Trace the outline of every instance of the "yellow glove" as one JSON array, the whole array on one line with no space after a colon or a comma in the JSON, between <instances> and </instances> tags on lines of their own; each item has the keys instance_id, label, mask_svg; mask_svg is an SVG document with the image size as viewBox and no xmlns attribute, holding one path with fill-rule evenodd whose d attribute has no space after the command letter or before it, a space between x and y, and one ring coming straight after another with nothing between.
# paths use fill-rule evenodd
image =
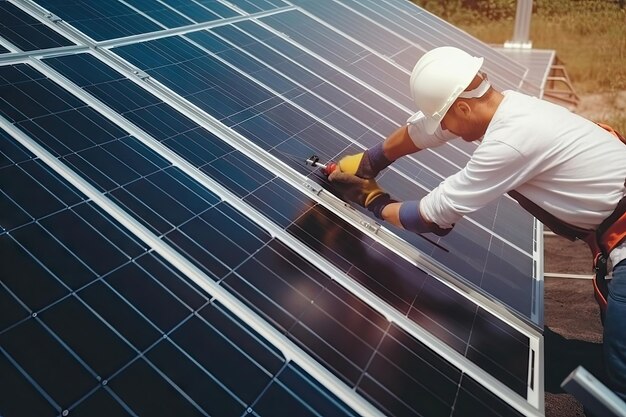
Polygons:
<instances>
[{"instance_id":1,"label":"yellow glove","mask_svg":"<svg viewBox=\"0 0 626 417\"><path fill-rule=\"evenodd\" d=\"M392 161L388 160L385 156L382 149L382 143L379 144L361 153L345 156L337 163L342 172L349 174L355 175L359 177L368 179L376 177L380 171L389 165Z\"/></svg>"},{"instance_id":2,"label":"yellow glove","mask_svg":"<svg viewBox=\"0 0 626 417\"><path fill-rule=\"evenodd\" d=\"M374 179L365 179L349 173L342 172L338 168L327 177L345 198L373 212L376 217L381 218L381 214L384 207L388 204L395 201L390 198L389 194L382 190Z\"/></svg>"}]
</instances>

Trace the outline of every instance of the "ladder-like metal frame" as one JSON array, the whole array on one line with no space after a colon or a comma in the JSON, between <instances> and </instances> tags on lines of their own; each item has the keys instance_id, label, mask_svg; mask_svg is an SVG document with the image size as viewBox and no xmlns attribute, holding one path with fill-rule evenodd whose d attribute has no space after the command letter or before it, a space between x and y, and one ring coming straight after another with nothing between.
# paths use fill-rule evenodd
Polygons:
<instances>
[{"instance_id":1,"label":"ladder-like metal frame","mask_svg":"<svg viewBox=\"0 0 626 417\"><path fill-rule=\"evenodd\" d=\"M580 103L580 98L576 92L567 72L564 62L556 56L547 78L544 90L544 96L548 98L567 103L572 106L576 106Z\"/></svg>"}]
</instances>

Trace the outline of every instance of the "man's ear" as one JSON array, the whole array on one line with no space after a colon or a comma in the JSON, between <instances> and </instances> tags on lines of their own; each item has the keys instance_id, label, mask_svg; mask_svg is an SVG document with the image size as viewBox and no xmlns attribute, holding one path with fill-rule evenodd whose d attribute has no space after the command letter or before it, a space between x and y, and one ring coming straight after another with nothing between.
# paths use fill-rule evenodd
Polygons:
<instances>
[{"instance_id":1,"label":"man's ear","mask_svg":"<svg viewBox=\"0 0 626 417\"><path fill-rule=\"evenodd\" d=\"M471 112L471 108L469 104L467 102L463 101L457 101L454 105L456 110L458 114L463 116L464 117L468 117Z\"/></svg>"}]
</instances>

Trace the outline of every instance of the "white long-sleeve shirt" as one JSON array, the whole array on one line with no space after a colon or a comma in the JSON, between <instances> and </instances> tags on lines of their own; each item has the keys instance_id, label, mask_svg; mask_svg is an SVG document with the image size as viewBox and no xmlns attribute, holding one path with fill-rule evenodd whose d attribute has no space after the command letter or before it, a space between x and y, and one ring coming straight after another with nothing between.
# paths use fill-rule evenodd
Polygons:
<instances>
[{"instance_id":1,"label":"white long-sleeve shirt","mask_svg":"<svg viewBox=\"0 0 626 417\"><path fill-rule=\"evenodd\" d=\"M447 229L461 217L482 207L510 190L516 190L558 218L573 225L588 229L594 229L613 212L618 202L626 193L626 146L609 133L592 122L560 106L513 91L505 91L503 99L497 109L479 145L464 168L446 179L420 201L420 211L425 218ZM415 145L421 149L438 146L454 138L453 134L440 128L432 135L427 135L423 127L423 116L419 113L408 119L408 132ZM619 247L622 259L626 258L626 245ZM619 260L612 255L612 262Z\"/></svg>"}]
</instances>

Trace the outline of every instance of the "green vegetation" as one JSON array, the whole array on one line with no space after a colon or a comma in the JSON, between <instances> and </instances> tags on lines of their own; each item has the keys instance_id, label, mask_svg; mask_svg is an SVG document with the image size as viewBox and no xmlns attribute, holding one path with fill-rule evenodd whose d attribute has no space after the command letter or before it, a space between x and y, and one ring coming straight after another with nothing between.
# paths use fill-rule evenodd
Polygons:
<instances>
[{"instance_id":1,"label":"green vegetation","mask_svg":"<svg viewBox=\"0 0 626 417\"><path fill-rule=\"evenodd\" d=\"M607 93L614 95L626 89L626 0L534 0L530 36L534 48L555 49L559 58L565 63L569 75L576 89L579 94ZM487 43L501 44L512 38L517 0L412 0L417 4L481 40ZM622 132L626 131L626 113L612 115L606 122L612 124Z\"/></svg>"}]
</instances>

